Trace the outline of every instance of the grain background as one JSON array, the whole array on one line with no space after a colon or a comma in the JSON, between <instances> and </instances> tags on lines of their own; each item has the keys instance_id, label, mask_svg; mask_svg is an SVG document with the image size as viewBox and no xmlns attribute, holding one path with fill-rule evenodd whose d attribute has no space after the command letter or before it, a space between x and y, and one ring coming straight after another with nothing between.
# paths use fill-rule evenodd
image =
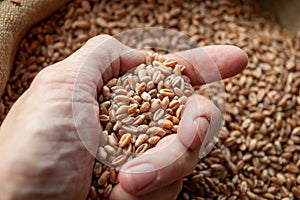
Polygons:
<instances>
[{"instance_id":1,"label":"grain background","mask_svg":"<svg viewBox=\"0 0 300 200\"><path fill-rule=\"evenodd\" d=\"M210 1L206 0L188 1L117 1L75 0L32 28L21 42L19 48L5 93L0 100L0 122L2 122L10 108L17 99L29 86L31 81L40 70L54 63L63 59L79 48L91 37L103 33L113 35L129 29L156 26L173 29L188 35L196 41L199 47L214 44L230 44L238 46L247 52L249 59L249 66L240 75L223 81L226 94L226 104L224 116L224 125L219 135L219 139L213 151L206 157L200 160L198 166L191 175L185 178L184 185L178 199L300 199L300 177L299 173L300 161L300 54L300 35L283 29L275 21L273 17L261 11L257 3L252 0L222 0Z\"/></svg>"}]
</instances>

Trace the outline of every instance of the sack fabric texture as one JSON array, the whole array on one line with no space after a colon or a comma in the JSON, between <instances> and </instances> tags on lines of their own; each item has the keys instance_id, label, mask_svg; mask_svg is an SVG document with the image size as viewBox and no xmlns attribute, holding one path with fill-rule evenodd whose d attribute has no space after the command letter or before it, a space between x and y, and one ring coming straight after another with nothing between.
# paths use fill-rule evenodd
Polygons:
<instances>
[{"instance_id":1,"label":"sack fabric texture","mask_svg":"<svg viewBox=\"0 0 300 200\"><path fill-rule=\"evenodd\" d=\"M4 92L6 84L8 80L18 46L21 39L24 35L32 26L58 9L65 4L68 0L20 0L20 4L14 3L9 0L0 0L0 98Z\"/></svg>"}]
</instances>

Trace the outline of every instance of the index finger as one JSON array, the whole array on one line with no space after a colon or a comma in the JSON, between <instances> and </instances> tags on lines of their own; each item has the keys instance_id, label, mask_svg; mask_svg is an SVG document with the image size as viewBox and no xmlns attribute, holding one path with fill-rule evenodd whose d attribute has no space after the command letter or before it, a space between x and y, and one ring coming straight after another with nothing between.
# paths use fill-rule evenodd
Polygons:
<instances>
[{"instance_id":1,"label":"index finger","mask_svg":"<svg viewBox=\"0 0 300 200\"><path fill-rule=\"evenodd\" d=\"M231 77L239 73L247 66L248 60L247 54L242 50L236 46L224 45L214 45L210 46L188 50L167 55L167 57L175 59L178 63L186 66L184 73L190 78L193 85L200 85L212 82Z\"/></svg>"}]
</instances>

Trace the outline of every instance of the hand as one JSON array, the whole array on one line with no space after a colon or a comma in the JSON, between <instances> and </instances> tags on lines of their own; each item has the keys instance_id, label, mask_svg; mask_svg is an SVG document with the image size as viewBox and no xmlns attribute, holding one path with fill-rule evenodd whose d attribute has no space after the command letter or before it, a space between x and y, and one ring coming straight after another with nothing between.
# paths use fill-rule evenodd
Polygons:
<instances>
[{"instance_id":1,"label":"hand","mask_svg":"<svg viewBox=\"0 0 300 200\"><path fill-rule=\"evenodd\" d=\"M89 40L86 45L66 59L41 71L34 80L30 87L16 102L5 119L0 129L0 154L1 158L0 171L0 193L2 199L85 199L89 191L94 160L92 153L96 152L97 144L92 138L96 138L100 130L100 125L97 120L99 109L95 95L106 81L145 61L146 52L130 49L109 36L103 35ZM198 153L201 143L198 134L198 127L203 137L207 132L214 131L211 119L218 123L220 116L220 112L211 102L200 96L192 96L188 101L180 126L178 135L173 135L162 140L151 152L141 156L124 165L119 175L119 183L114 189L111 195L111 199L172 199L179 193L182 183L182 178L193 170L198 160ZM247 57L240 49L230 46L210 46L170 55L187 66L186 74L190 77L194 84L202 84L206 81L214 81L220 78L209 73L210 67L215 63L223 78L233 76L242 70L247 64ZM199 72L206 74L210 77L204 78L199 78ZM180 157L166 167L165 162ZM173 151L162 151L164 145ZM182 54L190 62L188 63L181 58ZM197 66L198 62L204 65ZM191 121L196 126L191 125Z\"/></svg>"}]
</instances>

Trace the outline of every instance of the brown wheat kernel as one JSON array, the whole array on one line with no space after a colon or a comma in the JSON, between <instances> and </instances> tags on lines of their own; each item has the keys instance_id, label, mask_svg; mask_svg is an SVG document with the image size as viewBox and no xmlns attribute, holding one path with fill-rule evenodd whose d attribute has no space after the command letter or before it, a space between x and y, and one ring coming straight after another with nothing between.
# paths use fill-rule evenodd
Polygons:
<instances>
[{"instance_id":1,"label":"brown wheat kernel","mask_svg":"<svg viewBox=\"0 0 300 200\"><path fill-rule=\"evenodd\" d=\"M118 102L127 103L129 102L130 98L128 96L124 95L118 95L114 97L114 101L118 103Z\"/></svg>"},{"instance_id":2,"label":"brown wheat kernel","mask_svg":"<svg viewBox=\"0 0 300 200\"><path fill-rule=\"evenodd\" d=\"M93 170L93 172L96 178L99 178L102 172L102 164L98 162L97 164L96 162Z\"/></svg>"},{"instance_id":3,"label":"brown wheat kernel","mask_svg":"<svg viewBox=\"0 0 300 200\"><path fill-rule=\"evenodd\" d=\"M110 195L113 187L112 184L110 184L105 188L104 192L103 197L106 198Z\"/></svg>"},{"instance_id":4,"label":"brown wheat kernel","mask_svg":"<svg viewBox=\"0 0 300 200\"><path fill-rule=\"evenodd\" d=\"M116 147L118 143L118 140L116 136L114 135L108 135L108 144L111 146Z\"/></svg>"},{"instance_id":5,"label":"brown wheat kernel","mask_svg":"<svg viewBox=\"0 0 300 200\"><path fill-rule=\"evenodd\" d=\"M154 112L161 107L161 103L160 99L155 99L151 102L150 111L153 112Z\"/></svg>"},{"instance_id":6,"label":"brown wheat kernel","mask_svg":"<svg viewBox=\"0 0 300 200\"><path fill-rule=\"evenodd\" d=\"M95 186L91 186L90 191L89 195L90 193L90 198L92 199L96 199L97 197L97 192Z\"/></svg>"},{"instance_id":7,"label":"brown wheat kernel","mask_svg":"<svg viewBox=\"0 0 300 200\"><path fill-rule=\"evenodd\" d=\"M163 128L172 128L173 126L173 125L172 121L166 119L162 119L158 121L159 126L161 126Z\"/></svg>"},{"instance_id":8,"label":"brown wheat kernel","mask_svg":"<svg viewBox=\"0 0 300 200\"><path fill-rule=\"evenodd\" d=\"M141 106L140 107L140 112L143 113L148 112L150 108L150 103L148 102L143 102Z\"/></svg>"},{"instance_id":9,"label":"brown wheat kernel","mask_svg":"<svg viewBox=\"0 0 300 200\"><path fill-rule=\"evenodd\" d=\"M102 160L106 160L107 156L107 153L103 147L99 147L98 152L97 154L99 159Z\"/></svg>"},{"instance_id":10,"label":"brown wheat kernel","mask_svg":"<svg viewBox=\"0 0 300 200\"><path fill-rule=\"evenodd\" d=\"M115 148L109 145L105 145L104 148L105 152L106 152L110 155L115 155L116 153L116 152ZM101 148L100 146L99 149Z\"/></svg>"},{"instance_id":11,"label":"brown wheat kernel","mask_svg":"<svg viewBox=\"0 0 300 200\"><path fill-rule=\"evenodd\" d=\"M138 154L144 153L144 152L148 150L149 147L148 143L144 143L142 144L136 149L135 153Z\"/></svg>"},{"instance_id":12,"label":"brown wheat kernel","mask_svg":"<svg viewBox=\"0 0 300 200\"><path fill-rule=\"evenodd\" d=\"M158 141L162 138L158 136L153 136L148 139L148 143L151 145L154 145L158 143Z\"/></svg>"},{"instance_id":13,"label":"brown wheat kernel","mask_svg":"<svg viewBox=\"0 0 300 200\"><path fill-rule=\"evenodd\" d=\"M165 97L166 96L170 98L173 98L175 94L174 93L172 90L168 89L162 89L158 91L160 92L159 93Z\"/></svg>"},{"instance_id":14,"label":"brown wheat kernel","mask_svg":"<svg viewBox=\"0 0 300 200\"><path fill-rule=\"evenodd\" d=\"M165 111L164 110L160 108L161 109L159 109L155 112L153 116L153 120L156 121L161 120L159 119L163 118L164 114L165 116Z\"/></svg>"},{"instance_id":15,"label":"brown wheat kernel","mask_svg":"<svg viewBox=\"0 0 300 200\"><path fill-rule=\"evenodd\" d=\"M163 128L155 126L154 127L150 127L147 131L148 134L156 136L156 135L162 137L166 134L166 132Z\"/></svg>"},{"instance_id":16,"label":"brown wheat kernel","mask_svg":"<svg viewBox=\"0 0 300 200\"><path fill-rule=\"evenodd\" d=\"M133 125L137 126L142 124L144 121L146 117L144 116L146 115L141 115L137 116L134 120Z\"/></svg>"},{"instance_id":17,"label":"brown wheat kernel","mask_svg":"<svg viewBox=\"0 0 300 200\"><path fill-rule=\"evenodd\" d=\"M180 106L180 102L179 101L174 99L175 100L172 100L169 104L169 108L171 108L173 110L178 110L176 109Z\"/></svg>"},{"instance_id":18,"label":"brown wheat kernel","mask_svg":"<svg viewBox=\"0 0 300 200\"><path fill-rule=\"evenodd\" d=\"M146 141L149 137L147 134L140 134L135 142L135 147L138 147Z\"/></svg>"},{"instance_id":19,"label":"brown wheat kernel","mask_svg":"<svg viewBox=\"0 0 300 200\"><path fill-rule=\"evenodd\" d=\"M107 184L107 180L108 180L110 176L110 172L108 171L104 171L101 175L99 179L98 180L97 184L99 185L103 185Z\"/></svg>"},{"instance_id":20,"label":"brown wheat kernel","mask_svg":"<svg viewBox=\"0 0 300 200\"><path fill-rule=\"evenodd\" d=\"M299 197L300 195L300 187L298 186L297 188L296 186L292 188L292 191L295 196Z\"/></svg>"},{"instance_id":21,"label":"brown wheat kernel","mask_svg":"<svg viewBox=\"0 0 300 200\"><path fill-rule=\"evenodd\" d=\"M112 161L112 165L115 166L120 166L124 164L127 158L125 155L119 155L119 156L113 159Z\"/></svg>"},{"instance_id":22,"label":"brown wheat kernel","mask_svg":"<svg viewBox=\"0 0 300 200\"><path fill-rule=\"evenodd\" d=\"M127 133L127 134L122 135L119 141L119 146L121 147L125 147L126 146L130 143L131 139L131 134Z\"/></svg>"},{"instance_id":23,"label":"brown wheat kernel","mask_svg":"<svg viewBox=\"0 0 300 200\"><path fill-rule=\"evenodd\" d=\"M108 115L103 114L99 116L99 118L100 122L105 123L109 122L109 120L110 120Z\"/></svg>"}]
</instances>

